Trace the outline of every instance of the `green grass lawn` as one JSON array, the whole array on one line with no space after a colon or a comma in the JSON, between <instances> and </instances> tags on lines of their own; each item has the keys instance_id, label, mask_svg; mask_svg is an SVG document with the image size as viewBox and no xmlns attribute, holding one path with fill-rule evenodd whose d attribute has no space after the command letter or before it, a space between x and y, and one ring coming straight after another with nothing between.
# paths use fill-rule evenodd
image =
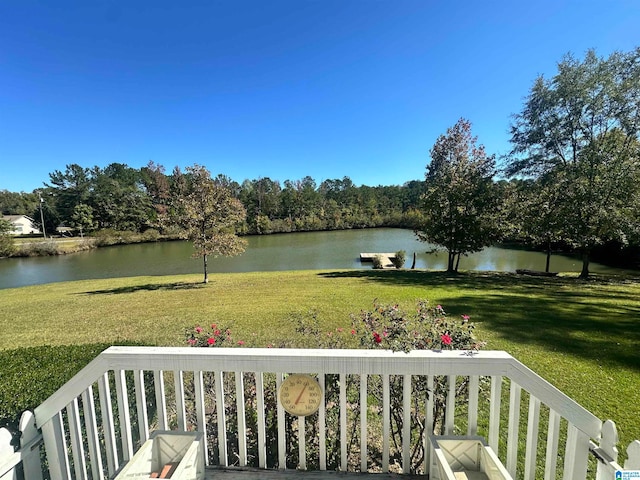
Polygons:
<instances>
[{"instance_id":1,"label":"green grass lawn","mask_svg":"<svg viewBox=\"0 0 640 480\"><path fill-rule=\"evenodd\" d=\"M73 282L0 290L0 420L14 409L34 407L107 344L137 343L159 345L184 345L184 332L197 324L207 326L213 323L231 327L235 339L247 339L247 344L265 346L296 337L294 317L314 311L326 332L351 325L350 314L371 308L374 301L412 306L418 298L443 305L449 315L469 314L477 327L477 338L488 341L487 348L509 352L602 419L612 418L618 425L623 446L640 436L640 279L598 276L586 282L573 277L544 278L492 273L462 273L454 276L436 272L354 270L350 271L311 271L213 274L208 285L200 283L202 275L124 278ZM50 384L25 394L37 368ZM56 376L45 376L50 358L65 365L65 371ZM23 396L16 396L15 389L21 389Z\"/></svg>"}]
</instances>

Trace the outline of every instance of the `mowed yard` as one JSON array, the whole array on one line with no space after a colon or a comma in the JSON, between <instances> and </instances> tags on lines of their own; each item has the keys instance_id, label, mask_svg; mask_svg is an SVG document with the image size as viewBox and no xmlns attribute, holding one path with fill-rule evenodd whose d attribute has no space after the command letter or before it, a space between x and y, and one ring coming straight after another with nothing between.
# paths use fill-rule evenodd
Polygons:
<instances>
[{"instance_id":1,"label":"mowed yard","mask_svg":"<svg viewBox=\"0 0 640 480\"><path fill-rule=\"evenodd\" d=\"M452 318L467 314L477 326L476 337L487 342L487 349L507 351L601 418L617 422L623 448L633 439L640 439L640 278L599 276L584 282L571 275L554 278L527 277L510 274L468 272L455 275L421 271L332 270L312 271L213 274L208 285L201 284L202 275L122 278L73 282L0 290L0 420L21 409L34 407L107 345L127 343L158 345L186 345L184 333L198 325L208 328L212 324L231 329L234 342L241 341L250 346L279 346L285 340L304 347L318 343L296 332L297 318L304 316L317 318L322 335L332 335L351 326L350 314L372 308L374 302L397 303L410 310L418 299L427 299L434 304L441 304Z\"/></svg>"}]
</instances>

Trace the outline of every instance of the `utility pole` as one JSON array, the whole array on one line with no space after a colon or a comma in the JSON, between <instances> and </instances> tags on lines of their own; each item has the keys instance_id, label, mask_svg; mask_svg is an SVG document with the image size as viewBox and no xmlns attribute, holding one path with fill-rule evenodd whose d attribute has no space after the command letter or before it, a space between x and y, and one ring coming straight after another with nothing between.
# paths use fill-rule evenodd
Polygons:
<instances>
[{"instance_id":1,"label":"utility pole","mask_svg":"<svg viewBox=\"0 0 640 480\"><path fill-rule=\"evenodd\" d=\"M39 191L40 207L40 211L42 230L44 239L46 239L47 238L46 233L44 221L43 210L42 205L44 201L40 192Z\"/></svg>"}]
</instances>

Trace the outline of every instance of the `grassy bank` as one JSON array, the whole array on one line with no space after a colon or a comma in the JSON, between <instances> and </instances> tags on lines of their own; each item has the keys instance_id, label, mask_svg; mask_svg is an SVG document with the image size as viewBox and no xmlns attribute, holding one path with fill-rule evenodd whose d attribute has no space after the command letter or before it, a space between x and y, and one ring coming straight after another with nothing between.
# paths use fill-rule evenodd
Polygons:
<instances>
[{"instance_id":1,"label":"grassy bank","mask_svg":"<svg viewBox=\"0 0 640 480\"><path fill-rule=\"evenodd\" d=\"M118 231L107 229L93 232L91 236L77 237L51 237L46 238L33 236L18 237L14 239L14 250L10 256L15 257L29 257L62 255L84 251L106 246L176 240L181 239L180 234L161 235L157 230L149 229L142 233L127 231Z\"/></svg>"},{"instance_id":2,"label":"grassy bank","mask_svg":"<svg viewBox=\"0 0 640 480\"><path fill-rule=\"evenodd\" d=\"M618 424L623 444L640 437L640 352L640 280L600 277L584 282L572 277L546 278L499 274L470 273L451 276L436 272L355 270L351 271L312 271L215 274L208 285L200 284L201 276L141 277L73 282L0 290L0 350L0 403L0 418L3 409L25 407L38 400L36 395L17 407L15 397L16 379L41 366L42 371L28 374L47 378L45 363L50 352L56 359L69 353L79 365L106 344L135 343L162 345L178 345L184 343L184 331L196 325L220 324L232 328L234 337L256 346L277 345L283 339L296 338L294 317L314 311L326 332L350 326L349 314L371 308L374 300L412 305L419 298L443 305L450 315L469 314L478 327L476 336L488 342L487 348L506 350L601 418L611 418ZM61 383L76 370L53 376L53 383ZM63 345L75 345L78 350L64 349ZM31 353L25 354L23 347L32 347ZM40 360L26 362L35 356ZM46 349L47 345L61 348Z\"/></svg>"}]
</instances>

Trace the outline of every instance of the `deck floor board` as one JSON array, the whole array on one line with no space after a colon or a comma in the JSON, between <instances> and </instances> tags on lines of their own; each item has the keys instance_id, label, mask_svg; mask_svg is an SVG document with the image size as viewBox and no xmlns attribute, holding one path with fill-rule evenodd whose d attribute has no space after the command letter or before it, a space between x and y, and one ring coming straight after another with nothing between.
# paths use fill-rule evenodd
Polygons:
<instances>
[{"instance_id":1,"label":"deck floor board","mask_svg":"<svg viewBox=\"0 0 640 480\"><path fill-rule=\"evenodd\" d=\"M423 480L427 477L420 475L410 475L391 473L367 473L353 472L323 471L315 470L311 471L267 469L241 468L226 467L208 467L206 470L206 480L291 480L295 479L306 480L412 480Z\"/></svg>"}]
</instances>

